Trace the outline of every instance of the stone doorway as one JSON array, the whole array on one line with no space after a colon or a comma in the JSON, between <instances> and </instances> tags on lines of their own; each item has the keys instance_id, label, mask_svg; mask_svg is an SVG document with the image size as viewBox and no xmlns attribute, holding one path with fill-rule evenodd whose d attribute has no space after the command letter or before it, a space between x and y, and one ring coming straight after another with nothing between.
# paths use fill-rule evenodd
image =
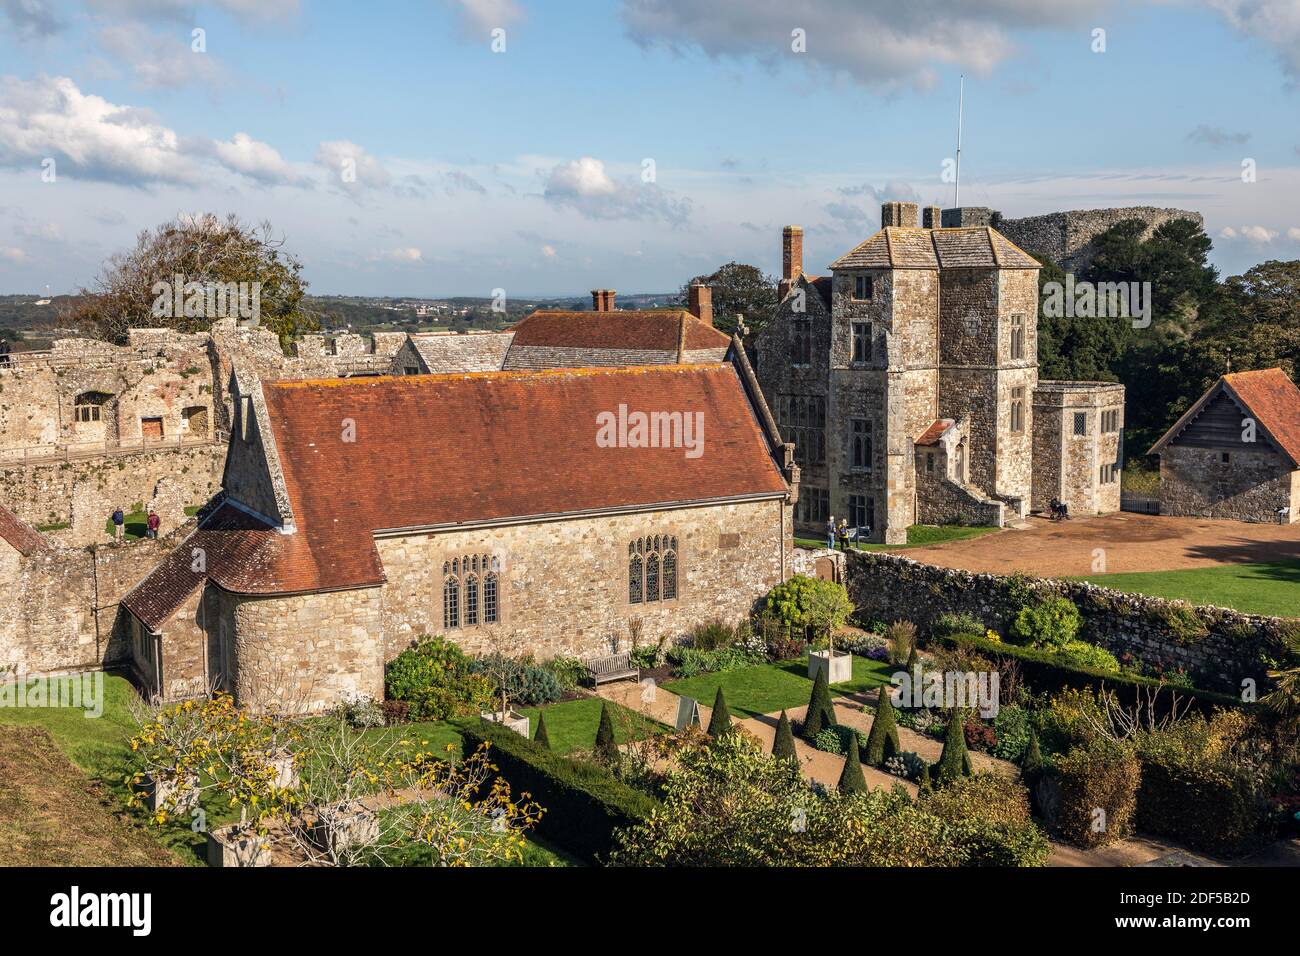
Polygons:
<instances>
[{"instance_id":1,"label":"stone doorway","mask_svg":"<svg viewBox=\"0 0 1300 956\"><path fill-rule=\"evenodd\" d=\"M183 409L182 416L182 425L184 437L191 440L206 439L209 433L209 422L208 410L206 406L194 406Z\"/></svg>"},{"instance_id":2,"label":"stone doorway","mask_svg":"<svg viewBox=\"0 0 1300 956\"><path fill-rule=\"evenodd\" d=\"M141 431L143 442L160 442L164 438L162 417L148 417L141 419Z\"/></svg>"}]
</instances>

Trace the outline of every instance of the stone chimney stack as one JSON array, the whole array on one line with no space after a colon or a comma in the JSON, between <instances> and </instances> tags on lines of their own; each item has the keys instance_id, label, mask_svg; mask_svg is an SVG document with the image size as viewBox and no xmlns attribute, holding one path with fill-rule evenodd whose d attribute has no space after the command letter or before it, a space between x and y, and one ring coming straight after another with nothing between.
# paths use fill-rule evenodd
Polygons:
<instances>
[{"instance_id":1,"label":"stone chimney stack","mask_svg":"<svg viewBox=\"0 0 1300 956\"><path fill-rule=\"evenodd\" d=\"M918 205L911 202L892 201L882 204L881 217L881 224L882 228L890 226L909 227L916 227L918 220Z\"/></svg>"},{"instance_id":2,"label":"stone chimney stack","mask_svg":"<svg viewBox=\"0 0 1300 956\"><path fill-rule=\"evenodd\" d=\"M709 326L713 326L712 288L702 283L696 282L689 287L689 310L695 317Z\"/></svg>"},{"instance_id":3,"label":"stone chimney stack","mask_svg":"<svg viewBox=\"0 0 1300 956\"><path fill-rule=\"evenodd\" d=\"M923 208L922 213L922 224L923 228L930 229L941 228L942 224L942 212L941 207L934 205L928 205Z\"/></svg>"},{"instance_id":4,"label":"stone chimney stack","mask_svg":"<svg viewBox=\"0 0 1300 956\"><path fill-rule=\"evenodd\" d=\"M783 256L782 275L778 285L778 299L784 299L794 280L803 272L803 232L802 227L795 225L788 225L783 228Z\"/></svg>"},{"instance_id":5,"label":"stone chimney stack","mask_svg":"<svg viewBox=\"0 0 1300 956\"><path fill-rule=\"evenodd\" d=\"M615 301L616 291L611 289L596 289L591 291L593 303L593 311L600 312L611 312L615 310Z\"/></svg>"}]
</instances>

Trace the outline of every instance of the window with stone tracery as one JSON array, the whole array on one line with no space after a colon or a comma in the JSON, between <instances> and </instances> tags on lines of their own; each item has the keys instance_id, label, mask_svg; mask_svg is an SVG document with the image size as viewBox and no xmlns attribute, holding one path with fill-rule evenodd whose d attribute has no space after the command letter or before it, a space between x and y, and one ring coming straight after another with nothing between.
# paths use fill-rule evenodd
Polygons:
<instances>
[{"instance_id":1,"label":"window with stone tracery","mask_svg":"<svg viewBox=\"0 0 1300 956\"><path fill-rule=\"evenodd\" d=\"M472 554L456 557L443 563L443 629L451 629L497 623L500 618L500 561L496 556L484 554Z\"/></svg>"},{"instance_id":2,"label":"window with stone tracery","mask_svg":"<svg viewBox=\"0 0 1300 956\"><path fill-rule=\"evenodd\" d=\"M678 593L678 546L676 537L667 535L648 535L636 539L628 545L628 601L633 604L677 599Z\"/></svg>"}]
</instances>

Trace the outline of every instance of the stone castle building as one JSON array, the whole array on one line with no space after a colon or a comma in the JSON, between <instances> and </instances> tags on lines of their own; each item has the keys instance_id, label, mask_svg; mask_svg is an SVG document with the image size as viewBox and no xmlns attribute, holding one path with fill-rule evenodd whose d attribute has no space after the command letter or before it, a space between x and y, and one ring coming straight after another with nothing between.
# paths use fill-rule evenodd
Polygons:
<instances>
[{"instance_id":1,"label":"stone castle building","mask_svg":"<svg viewBox=\"0 0 1300 956\"><path fill-rule=\"evenodd\" d=\"M1207 390L1148 452L1160 455L1160 509L1162 514L1288 524L1300 520L1300 392L1281 368L1225 374Z\"/></svg>"},{"instance_id":2,"label":"stone castle building","mask_svg":"<svg viewBox=\"0 0 1300 956\"><path fill-rule=\"evenodd\" d=\"M791 516L799 475L766 407L738 339L721 360L514 370L375 378L241 383L219 507L121 602L129 615L132 665L143 685L171 698L222 686L251 704L320 708L348 694L382 695L384 664L422 634L445 634L472 652L590 655L609 652L638 622L644 640L681 636L695 623L747 614L756 599L791 572ZM631 345L656 344L657 319L610 313L604 320L635 331ZM618 441L601 441L598 426L606 415L619 419ZM649 430L636 431L637 412L650 413Z\"/></svg>"},{"instance_id":3,"label":"stone castle building","mask_svg":"<svg viewBox=\"0 0 1300 956\"><path fill-rule=\"evenodd\" d=\"M938 207L925 209L924 225L918 225L916 203L885 203L881 230L832 263L829 276L810 276L803 271L803 234L800 226L785 227L778 314L755 340L757 375L784 437L793 443L803 479L794 523L803 535L822 537L827 517L845 518L873 542L904 543L910 524L1005 524L1042 509L1056 496L1079 515L1119 510L1124 389L1112 383L1039 382L1037 364L1038 262L990 225L945 227Z\"/></svg>"}]
</instances>

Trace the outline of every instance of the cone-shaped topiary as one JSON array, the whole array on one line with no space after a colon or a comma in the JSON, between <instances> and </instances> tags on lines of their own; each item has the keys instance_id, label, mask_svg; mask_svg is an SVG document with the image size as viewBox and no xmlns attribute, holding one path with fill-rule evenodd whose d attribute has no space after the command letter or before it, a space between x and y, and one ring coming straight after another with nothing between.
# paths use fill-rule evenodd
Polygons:
<instances>
[{"instance_id":1,"label":"cone-shaped topiary","mask_svg":"<svg viewBox=\"0 0 1300 956\"><path fill-rule=\"evenodd\" d=\"M608 763L616 762L619 757L618 747L615 742L613 729L607 703L603 702L596 739L595 750L597 757Z\"/></svg>"},{"instance_id":2,"label":"cone-shaped topiary","mask_svg":"<svg viewBox=\"0 0 1300 956\"><path fill-rule=\"evenodd\" d=\"M790 722L785 710L783 708L777 727L772 752L773 757L783 759L796 759L796 750Z\"/></svg>"},{"instance_id":3,"label":"cone-shaped topiary","mask_svg":"<svg viewBox=\"0 0 1300 956\"><path fill-rule=\"evenodd\" d=\"M905 666L909 674L912 673L917 663L917 649L915 643L913 643L910 650Z\"/></svg>"},{"instance_id":4,"label":"cone-shaped topiary","mask_svg":"<svg viewBox=\"0 0 1300 956\"><path fill-rule=\"evenodd\" d=\"M826 669L818 670L813 687L807 712L804 719L802 734L805 740L811 741L823 728L837 726L826 676Z\"/></svg>"},{"instance_id":5,"label":"cone-shaped topiary","mask_svg":"<svg viewBox=\"0 0 1300 956\"><path fill-rule=\"evenodd\" d=\"M955 708L951 713L941 757L935 768L935 783L941 786L960 777L971 773L971 764L966 745L963 720L959 711Z\"/></svg>"},{"instance_id":6,"label":"cone-shaped topiary","mask_svg":"<svg viewBox=\"0 0 1300 956\"><path fill-rule=\"evenodd\" d=\"M1029 742L1025 753L1022 758L1021 769L1026 780L1032 784L1043 772L1045 765L1042 755L1037 733L1035 728L1031 726L1029 732Z\"/></svg>"},{"instance_id":7,"label":"cone-shaped topiary","mask_svg":"<svg viewBox=\"0 0 1300 956\"><path fill-rule=\"evenodd\" d=\"M866 793L867 787L860 760L858 738L857 732L853 732L850 736L848 756L838 782L838 790L844 793Z\"/></svg>"},{"instance_id":8,"label":"cone-shaped topiary","mask_svg":"<svg viewBox=\"0 0 1300 956\"><path fill-rule=\"evenodd\" d=\"M712 738L716 739L732 730L732 720L724 696L722 688L719 686L716 693L709 724L706 733Z\"/></svg>"},{"instance_id":9,"label":"cone-shaped topiary","mask_svg":"<svg viewBox=\"0 0 1300 956\"><path fill-rule=\"evenodd\" d=\"M544 713L539 714L537 727L534 738L535 743L549 750L551 749L551 745L547 731L544 717Z\"/></svg>"},{"instance_id":10,"label":"cone-shaped topiary","mask_svg":"<svg viewBox=\"0 0 1300 956\"><path fill-rule=\"evenodd\" d=\"M925 791L932 789L932 782L930 770L930 764L924 763L917 781L918 786L920 790Z\"/></svg>"},{"instance_id":11,"label":"cone-shaped topiary","mask_svg":"<svg viewBox=\"0 0 1300 956\"><path fill-rule=\"evenodd\" d=\"M898 755L901 751L895 713L891 698L889 686L882 686L879 691L879 698L867 741L865 759L869 766L880 767L890 758Z\"/></svg>"}]
</instances>

